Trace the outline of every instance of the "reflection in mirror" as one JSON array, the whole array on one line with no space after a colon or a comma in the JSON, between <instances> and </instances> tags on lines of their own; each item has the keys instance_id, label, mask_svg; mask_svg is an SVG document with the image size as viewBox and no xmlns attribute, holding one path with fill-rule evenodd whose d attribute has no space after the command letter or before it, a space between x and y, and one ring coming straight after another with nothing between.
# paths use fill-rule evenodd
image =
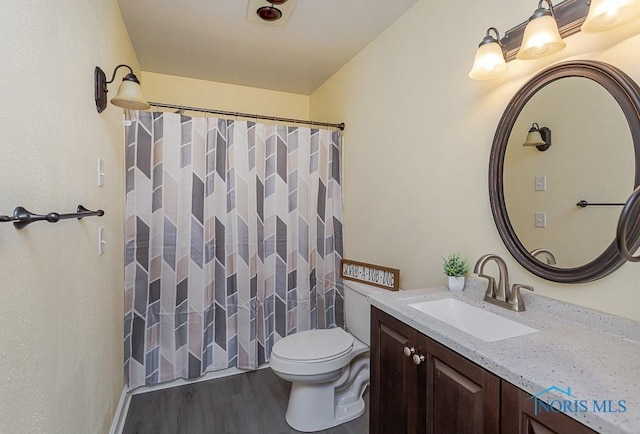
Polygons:
<instances>
[{"instance_id":1,"label":"reflection in mirror","mask_svg":"<svg viewBox=\"0 0 640 434\"><path fill-rule=\"evenodd\" d=\"M490 204L498 232L510 253L525 269L545 279L565 283L586 282L602 278L615 271L625 262L615 242L615 221L621 210L620 206L610 207L590 206L583 208L576 206L577 202L604 203L623 203L635 186L640 186L640 87L620 69L601 62L585 60L559 63L540 72L523 86L512 98L499 121L489 159L489 188ZM640 212L633 211L627 220L630 224L625 230L625 242L633 252L640 247ZM540 141L538 137L527 137L529 131L535 126L551 145L543 151L547 145L522 146L525 141L532 145ZM557 258L558 264L552 264L538 249L546 249Z\"/></svg>"},{"instance_id":2,"label":"reflection in mirror","mask_svg":"<svg viewBox=\"0 0 640 434\"><path fill-rule=\"evenodd\" d=\"M597 258L613 241L621 206L579 207L575 204L581 200L602 203L623 203L634 188L635 172L634 144L625 115L615 99L605 88L591 79L572 76L556 80L538 90L525 105L517 118L509 136L505 154L503 180L505 205L509 219L520 241L529 252L539 249L549 250L558 262L554 267L569 268L581 266ZM522 146L533 123L549 128L553 137L552 146L543 152L534 146ZM535 260L547 262L545 257L537 256Z\"/></svg>"}]
</instances>

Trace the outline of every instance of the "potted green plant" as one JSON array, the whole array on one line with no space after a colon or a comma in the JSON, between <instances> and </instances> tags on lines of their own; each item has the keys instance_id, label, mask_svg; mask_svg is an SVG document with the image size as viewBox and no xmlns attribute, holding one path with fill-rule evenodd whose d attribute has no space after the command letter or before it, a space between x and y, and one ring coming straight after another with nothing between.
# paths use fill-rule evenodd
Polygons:
<instances>
[{"instance_id":1,"label":"potted green plant","mask_svg":"<svg viewBox=\"0 0 640 434\"><path fill-rule=\"evenodd\" d=\"M470 268L466 259L462 258L459 253L452 253L447 258L443 258L444 261L443 266L444 274L448 276L448 285L450 290L459 291L463 290L465 281L465 275L469 272Z\"/></svg>"}]
</instances>

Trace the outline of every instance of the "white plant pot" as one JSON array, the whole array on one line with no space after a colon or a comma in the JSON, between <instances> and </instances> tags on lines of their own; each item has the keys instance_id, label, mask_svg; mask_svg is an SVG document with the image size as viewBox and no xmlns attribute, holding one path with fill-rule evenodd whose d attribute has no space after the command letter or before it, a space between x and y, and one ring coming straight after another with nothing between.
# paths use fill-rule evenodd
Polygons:
<instances>
[{"instance_id":1,"label":"white plant pot","mask_svg":"<svg viewBox=\"0 0 640 434\"><path fill-rule=\"evenodd\" d=\"M464 276L458 277L448 276L448 286L450 290L455 291L462 291L464 288L465 281L465 277Z\"/></svg>"}]
</instances>

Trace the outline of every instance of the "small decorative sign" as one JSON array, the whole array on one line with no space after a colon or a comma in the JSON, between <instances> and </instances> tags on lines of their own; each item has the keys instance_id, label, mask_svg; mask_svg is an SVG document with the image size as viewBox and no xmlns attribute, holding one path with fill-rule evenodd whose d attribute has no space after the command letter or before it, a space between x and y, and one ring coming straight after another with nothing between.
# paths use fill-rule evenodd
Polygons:
<instances>
[{"instance_id":1,"label":"small decorative sign","mask_svg":"<svg viewBox=\"0 0 640 434\"><path fill-rule=\"evenodd\" d=\"M382 266L359 262L346 259L341 259L341 270L340 274L343 279L352 280L394 291L399 290L399 274L401 270Z\"/></svg>"}]
</instances>

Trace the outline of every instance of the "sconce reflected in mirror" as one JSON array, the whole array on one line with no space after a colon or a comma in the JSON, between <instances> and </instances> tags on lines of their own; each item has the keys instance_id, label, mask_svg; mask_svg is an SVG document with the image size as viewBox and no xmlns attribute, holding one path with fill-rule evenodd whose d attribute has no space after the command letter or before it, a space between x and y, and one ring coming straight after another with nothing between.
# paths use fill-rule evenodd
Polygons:
<instances>
[{"instance_id":1,"label":"sconce reflected in mirror","mask_svg":"<svg viewBox=\"0 0 640 434\"><path fill-rule=\"evenodd\" d=\"M545 151L550 148L551 144L551 132L549 128L545 127L539 127L538 123L533 123L531 128L530 128L523 146L534 146L540 151Z\"/></svg>"},{"instance_id":2,"label":"sconce reflected in mirror","mask_svg":"<svg viewBox=\"0 0 640 434\"><path fill-rule=\"evenodd\" d=\"M588 33L592 33L604 31L626 24L640 16L640 0L591 0L588 14L585 21L581 27L581 31Z\"/></svg>"},{"instance_id":3,"label":"sconce reflected in mirror","mask_svg":"<svg viewBox=\"0 0 640 434\"><path fill-rule=\"evenodd\" d=\"M133 72L132 68L124 64L120 64L114 70L110 81L106 81L106 76L103 70L97 66L94 71L94 84L96 108L99 114L106 109L107 103L107 95L108 91L107 86L115 80L116 72L122 67L128 68L130 72L124 77L116 95L110 102L118 107L135 110L146 110L150 108L149 104L144 98L140 86L140 81Z\"/></svg>"},{"instance_id":4,"label":"sconce reflected in mirror","mask_svg":"<svg viewBox=\"0 0 640 434\"><path fill-rule=\"evenodd\" d=\"M539 0L538 7L529 20L525 29L521 46L516 56L518 60L531 60L547 56L558 52L565 48L566 44L560 35L552 3L550 0ZM542 7L543 2L547 3L549 7L548 10Z\"/></svg>"},{"instance_id":5,"label":"sconce reflected in mirror","mask_svg":"<svg viewBox=\"0 0 640 434\"><path fill-rule=\"evenodd\" d=\"M507 67L500 41L500 34L496 28L491 27L487 30L486 35L480 43L477 50L472 68L469 74L470 79L481 80L491 79L506 71ZM495 33L495 37L491 35L491 31Z\"/></svg>"}]
</instances>

